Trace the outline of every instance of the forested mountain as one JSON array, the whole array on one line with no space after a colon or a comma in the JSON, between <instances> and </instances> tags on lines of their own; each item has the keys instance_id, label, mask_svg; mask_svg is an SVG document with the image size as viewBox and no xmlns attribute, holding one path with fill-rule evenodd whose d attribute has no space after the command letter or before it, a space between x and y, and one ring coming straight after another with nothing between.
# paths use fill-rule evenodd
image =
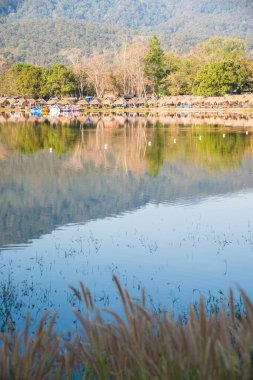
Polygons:
<instances>
[{"instance_id":1,"label":"forested mountain","mask_svg":"<svg viewBox=\"0 0 253 380\"><path fill-rule=\"evenodd\" d=\"M0 15L5 15L5 16L11 13L16 12L20 5L21 6L23 4L23 0L1 0L0 3Z\"/></svg>"},{"instance_id":2,"label":"forested mountain","mask_svg":"<svg viewBox=\"0 0 253 380\"><path fill-rule=\"evenodd\" d=\"M23 60L41 63L48 63L58 59L60 50L78 47L82 47L84 54L89 54L91 50L103 48L115 48L121 43L126 33L124 29L131 30L131 34L136 33L147 35L154 33L158 34L166 48L175 48L182 51L213 35L223 35L243 38L253 45L253 5L252 0L197 0L84 0L1 0L0 5L1 22L0 27L0 52L13 61Z\"/></svg>"}]
</instances>

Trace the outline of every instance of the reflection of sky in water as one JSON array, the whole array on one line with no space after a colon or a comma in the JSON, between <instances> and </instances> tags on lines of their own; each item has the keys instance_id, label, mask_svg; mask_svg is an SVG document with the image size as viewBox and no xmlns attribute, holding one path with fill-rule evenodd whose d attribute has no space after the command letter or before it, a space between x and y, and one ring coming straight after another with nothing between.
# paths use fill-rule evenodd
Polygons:
<instances>
[{"instance_id":1,"label":"reflection of sky in water","mask_svg":"<svg viewBox=\"0 0 253 380\"><path fill-rule=\"evenodd\" d=\"M149 204L139 210L116 217L90 222L84 225L69 225L58 229L40 239L35 240L21 250L9 249L1 253L1 266L5 265L5 276L10 272L22 291L28 290L23 298L31 305L36 303L36 312L39 307L55 306L60 309L61 320L59 325L68 328L74 322L70 309L71 297L67 285L72 284L77 285L80 279L90 288L99 306L111 306L115 309L120 310L115 287L111 281L112 273L117 274L122 283L127 286L134 297L140 299L142 286L146 287L150 303L156 306L171 306L174 301L180 310L185 310L189 300L194 300L194 294L198 296L198 290L207 295L209 290L216 295L220 289L226 294L228 288L238 283L252 296L253 238L253 192L228 196L213 197L205 200L198 204L188 205Z\"/></svg>"},{"instance_id":2,"label":"reflection of sky in water","mask_svg":"<svg viewBox=\"0 0 253 380\"><path fill-rule=\"evenodd\" d=\"M187 128L127 128L83 130L41 126L23 126L10 129L0 126L0 154L0 246L4 247L0 252L0 284L8 284L14 307L11 312L20 326L27 308L31 309L33 318L38 318L47 307L60 308L59 326L69 330L74 321L70 306L76 303L67 285L76 285L81 280L89 287L99 307L108 306L120 312L120 302L111 276L114 272L137 300L141 298L141 287L146 287L149 305L158 308L175 306L176 311L186 311L189 303L197 299L199 292L218 296L220 290L227 294L228 288L239 284L253 297L251 278L253 259L253 207L252 134L246 135L244 131L203 129L199 140L199 130ZM48 150L50 146L54 147L53 153ZM172 143L176 135L177 144ZM2 309L0 304L0 323Z\"/></svg>"}]
</instances>

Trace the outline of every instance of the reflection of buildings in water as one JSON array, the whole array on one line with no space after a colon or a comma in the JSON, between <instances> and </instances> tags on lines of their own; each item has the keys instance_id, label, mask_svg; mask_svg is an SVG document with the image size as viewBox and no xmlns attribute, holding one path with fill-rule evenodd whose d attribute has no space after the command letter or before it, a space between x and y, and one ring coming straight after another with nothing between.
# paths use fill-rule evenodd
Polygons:
<instances>
[{"instance_id":1,"label":"reflection of buildings in water","mask_svg":"<svg viewBox=\"0 0 253 380\"><path fill-rule=\"evenodd\" d=\"M228 114L223 112L212 113L204 112L177 113L169 112L162 112L142 114L137 113L133 114L123 113L113 113L109 116L109 115L81 113L78 112L61 114L57 117L48 115L39 117L37 116L32 116L24 112L5 112L0 115L0 123L9 122L45 122L46 119L51 124L55 124L60 123L68 125L77 120L82 125L89 124L91 120L93 124L97 124L99 120L103 119L105 127L118 126L124 126L130 122L134 121L138 118L141 122L147 120L152 124L158 122L165 124L181 124L186 125L191 124L196 125L204 123L211 125L221 125L235 127L253 127L253 114L231 113Z\"/></svg>"}]
</instances>

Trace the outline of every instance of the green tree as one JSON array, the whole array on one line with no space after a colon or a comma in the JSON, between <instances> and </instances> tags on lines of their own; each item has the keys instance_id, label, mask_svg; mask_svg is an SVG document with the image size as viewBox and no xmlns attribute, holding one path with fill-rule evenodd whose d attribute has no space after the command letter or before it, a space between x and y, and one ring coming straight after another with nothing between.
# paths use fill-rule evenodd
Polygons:
<instances>
[{"instance_id":1,"label":"green tree","mask_svg":"<svg viewBox=\"0 0 253 380\"><path fill-rule=\"evenodd\" d=\"M194 94L198 95L209 96L217 96L224 95L228 93L239 93L246 88L247 88L249 79L249 73L247 67L235 62L231 61L227 61L223 62L217 62L203 66L198 72L196 78L194 89Z\"/></svg>"},{"instance_id":2,"label":"green tree","mask_svg":"<svg viewBox=\"0 0 253 380\"><path fill-rule=\"evenodd\" d=\"M165 59L164 52L161 48L158 38L154 35L149 42L149 48L145 58L145 63L144 72L147 78L149 79L153 94L154 93L160 93L164 91L162 84L162 80L166 77L165 64Z\"/></svg>"},{"instance_id":3,"label":"green tree","mask_svg":"<svg viewBox=\"0 0 253 380\"><path fill-rule=\"evenodd\" d=\"M167 76L166 80L168 91L171 95L177 95L192 94L194 84L199 65L198 59L194 56L188 56L181 59L178 65L177 69L172 72Z\"/></svg>"},{"instance_id":4,"label":"green tree","mask_svg":"<svg viewBox=\"0 0 253 380\"><path fill-rule=\"evenodd\" d=\"M55 64L50 67L44 68L42 74L42 84L41 95L45 97L49 97L54 95L57 96L64 96L72 94L77 90L77 85L75 77L72 69L62 64Z\"/></svg>"},{"instance_id":5,"label":"green tree","mask_svg":"<svg viewBox=\"0 0 253 380\"><path fill-rule=\"evenodd\" d=\"M42 69L39 67L26 64L16 64L2 74L0 80L0 92L7 95L20 95L24 97L35 97L33 98L39 97L41 89L41 75Z\"/></svg>"}]
</instances>

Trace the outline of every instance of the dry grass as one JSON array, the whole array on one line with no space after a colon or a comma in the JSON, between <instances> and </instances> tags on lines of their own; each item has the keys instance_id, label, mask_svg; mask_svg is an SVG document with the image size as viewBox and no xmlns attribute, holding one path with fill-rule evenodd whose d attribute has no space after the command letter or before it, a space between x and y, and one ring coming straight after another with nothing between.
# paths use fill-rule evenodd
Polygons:
<instances>
[{"instance_id":1,"label":"dry grass","mask_svg":"<svg viewBox=\"0 0 253 380\"><path fill-rule=\"evenodd\" d=\"M235 315L234 297L231 291L229 301L230 309L226 310L225 306L211 315L206 315L204 299L200 300L198 309L191 307L187 321L183 323L182 318L175 320L172 315L165 312L159 316L145 307L145 294L143 290L142 305L135 304L126 289L122 289L116 277L114 278L120 294L125 315L123 319L111 310L107 310L111 317L110 322L105 322L100 313L95 307L89 290L81 283L79 290L72 288L77 298L86 304L86 311L83 315L75 309L74 312L79 322L80 327L72 341L66 342L54 332L53 328L56 316L46 323L47 315L42 318L35 336L30 337L28 333L29 321L28 316L25 330L23 334L14 334L10 325L9 332L1 334L0 361L0 379L31 379L35 380L61 378L111 380L115 379L136 380L190 379L216 380L223 379L231 380L246 379L253 379L253 305L241 289L245 312Z\"/></svg>"}]
</instances>

